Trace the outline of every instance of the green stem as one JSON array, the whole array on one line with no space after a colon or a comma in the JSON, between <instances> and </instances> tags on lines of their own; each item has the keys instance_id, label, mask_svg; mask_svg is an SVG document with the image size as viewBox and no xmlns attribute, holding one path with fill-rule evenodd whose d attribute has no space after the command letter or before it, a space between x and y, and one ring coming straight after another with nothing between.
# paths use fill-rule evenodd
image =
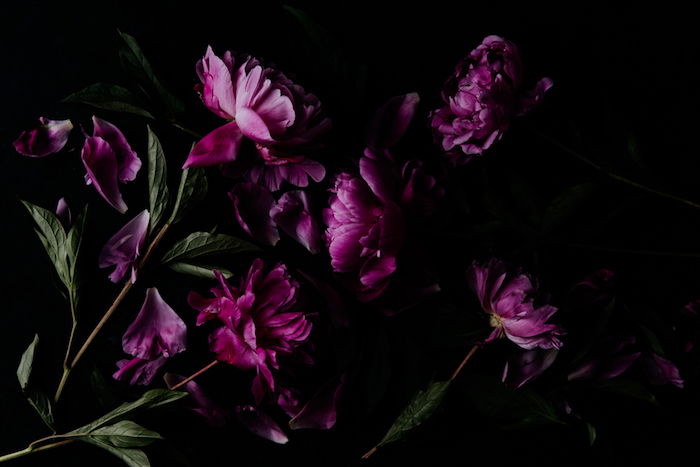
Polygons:
<instances>
[{"instance_id":1,"label":"green stem","mask_svg":"<svg viewBox=\"0 0 700 467\"><path fill-rule=\"evenodd\" d=\"M536 134L549 143L594 169L617 181L628 185L643 191L654 194L660 197L678 202L700 210L700 204L673 194L658 190L647 186L618 174L608 171L599 164L566 146L544 133L537 130L533 130Z\"/></svg>"},{"instance_id":2,"label":"green stem","mask_svg":"<svg viewBox=\"0 0 700 467\"><path fill-rule=\"evenodd\" d=\"M74 439L68 439L38 447L34 447L31 445L26 448L22 450L7 454L0 457L0 463L28 455L34 453L43 451L51 449L71 443L75 441Z\"/></svg>"},{"instance_id":3,"label":"green stem","mask_svg":"<svg viewBox=\"0 0 700 467\"><path fill-rule=\"evenodd\" d=\"M71 370L70 364L70 355L72 348L78 321L77 322L76 301L74 293L71 289L69 292L69 300L72 323L67 346L64 358L63 367L63 373L55 394L54 399L55 403L59 400Z\"/></svg>"},{"instance_id":4,"label":"green stem","mask_svg":"<svg viewBox=\"0 0 700 467\"><path fill-rule=\"evenodd\" d=\"M203 135L201 135L196 132L185 127L176 121L172 120L168 121L172 126L197 139L201 139Z\"/></svg>"}]
</instances>

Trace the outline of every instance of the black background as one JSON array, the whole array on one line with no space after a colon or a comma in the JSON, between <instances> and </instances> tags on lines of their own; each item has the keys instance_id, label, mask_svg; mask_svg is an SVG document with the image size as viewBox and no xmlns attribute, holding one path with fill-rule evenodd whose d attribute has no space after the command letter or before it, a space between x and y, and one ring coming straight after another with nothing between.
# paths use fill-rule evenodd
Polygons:
<instances>
[{"instance_id":1,"label":"black background","mask_svg":"<svg viewBox=\"0 0 700 467\"><path fill-rule=\"evenodd\" d=\"M555 298L584 274L600 266L615 269L631 303L653 309L663 317L700 295L698 258L612 252L604 249L697 252L698 210L611 182L530 133L527 125L541 129L619 173L691 199L699 199L697 129L699 44L692 27L684 25L682 10L672 15L592 6L546 10L543 5L512 8L499 4L327 2L323 5L296 3L328 30L350 63L367 65L368 79L363 99L326 72L305 45L303 33L277 2L247 2L163 4L104 1L98 3L30 2L5 8L0 24L1 102L0 131L2 315L0 329L0 444L2 453L23 448L27 441L43 436L42 426L22 397L13 374L20 355L36 331L42 337L41 350L63 348L69 313L55 287L52 272L19 199L49 207L63 195L76 204L91 203L90 236L83 258L94 258L103 242L125 221L83 184L79 148L37 160L16 155L10 143L40 116L58 119L71 117L89 127L90 111L56 104L64 96L94 82L126 83L116 55L118 28L136 37L165 84L188 103L187 124L203 133L218 122L197 102L194 65L210 43L219 54L226 49L249 52L272 61L321 98L335 122L334 144L343 159L362 150L364 124L375 108L390 96L417 90L422 96L422 112L439 106L439 88L456 63L487 34L499 34L517 43L524 54L528 80L550 75L556 84L542 109L511 131L488 162L492 178L502 166L505 179L515 172L528 180L533 198L549 199L566 186L593 179L602 186L594 202L567 223L558 238L604 248L582 250L553 241L537 247L538 257L520 252L527 239L516 230L509 237L508 256L538 270ZM678 460L693 450L697 437L698 396L690 374L685 391L663 390L660 408L617 401L609 406L597 443L590 449L584 433L559 426L505 432L472 412L458 390L426 431L376 454L371 464L442 462L470 465L478 458L496 466L512 462L567 465L593 461ZM363 420L339 425L329 433L295 433L289 446L280 447L253 437L237 427L211 431L195 419L169 414L151 424L171 440L148 449L153 465L220 465L270 465L274 463L321 465L357 465L359 456L381 436L396 410L390 395L384 408ZM14 461L18 465L121 465L110 456L87 446L72 446ZM76 391L93 366L108 376L119 353L120 332L130 320L123 316L112 323L67 392ZM82 324L95 321L116 289L94 265L87 263ZM83 423L101 409L84 394L67 398L57 412L62 419ZM137 119L97 113L120 125L141 155L145 152L145 129ZM170 128L157 129L176 168L185 155L189 140ZM442 250L445 271L462 271L474 252L467 247L451 245ZM41 357L43 383L51 389L57 380L62 350ZM125 191L131 215L142 210L144 187L142 178ZM170 296L182 303L189 287L178 277L165 276ZM195 216L194 225L210 229L207 214L220 215L216 201ZM452 368L463 350L453 351L438 367ZM628 156L630 135L634 135L639 156L636 161ZM395 326L414 327L421 320L408 316ZM134 293L123 306L136 308L142 299ZM221 230L235 229L231 218L219 226Z\"/></svg>"}]
</instances>

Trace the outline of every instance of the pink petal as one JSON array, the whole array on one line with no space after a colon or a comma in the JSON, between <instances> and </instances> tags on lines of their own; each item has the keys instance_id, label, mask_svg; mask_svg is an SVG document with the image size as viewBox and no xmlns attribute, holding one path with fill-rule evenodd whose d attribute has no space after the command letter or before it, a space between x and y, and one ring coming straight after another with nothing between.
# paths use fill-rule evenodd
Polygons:
<instances>
[{"instance_id":1,"label":"pink petal","mask_svg":"<svg viewBox=\"0 0 700 467\"><path fill-rule=\"evenodd\" d=\"M261 410L249 405L243 405L235 407L235 412L238 419L248 430L257 435L278 444L286 444L289 440L284 432L274 420Z\"/></svg>"},{"instance_id":2,"label":"pink petal","mask_svg":"<svg viewBox=\"0 0 700 467\"><path fill-rule=\"evenodd\" d=\"M237 157L241 144L243 136L236 122L230 122L214 130L205 136L193 147L182 169L190 167L206 167L234 161Z\"/></svg>"},{"instance_id":3,"label":"pink petal","mask_svg":"<svg viewBox=\"0 0 700 467\"><path fill-rule=\"evenodd\" d=\"M266 123L255 111L247 107L243 107L238 110L236 114L236 121L242 133L247 137L258 143L265 144L271 144L274 140Z\"/></svg>"},{"instance_id":4,"label":"pink petal","mask_svg":"<svg viewBox=\"0 0 700 467\"><path fill-rule=\"evenodd\" d=\"M113 207L117 210L122 213L126 212L128 208L123 199L119 188L118 177L119 168L117 158L113 150L107 141L99 137L88 137L85 141L81 155L82 160L87 172L87 178L103 198Z\"/></svg>"},{"instance_id":5,"label":"pink petal","mask_svg":"<svg viewBox=\"0 0 700 467\"><path fill-rule=\"evenodd\" d=\"M136 261L140 254L146 239L150 217L149 212L145 210L136 216L109 239L102 249L99 256L99 268L106 268L112 266L116 266L115 270L110 276L110 280L116 283L122 279L129 267L134 267L134 273ZM132 282L135 281L135 274L132 274Z\"/></svg>"},{"instance_id":6,"label":"pink petal","mask_svg":"<svg viewBox=\"0 0 700 467\"><path fill-rule=\"evenodd\" d=\"M16 151L26 156L33 157L43 157L61 150L67 142L73 125L70 120L63 120L55 121L40 117L40 125L32 130L22 132L18 138L13 143Z\"/></svg>"},{"instance_id":7,"label":"pink petal","mask_svg":"<svg viewBox=\"0 0 700 467\"><path fill-rule=\"evenodd\" d=\"M106 121L93 116L92 118L94 127L93 136L101 138L107 142L113 150L116 157L118 169L118 178L120 182L125 182L134 180L142 164L136 153L131 148L122 132L114 125Z\"/></svg>"}]
</instances>

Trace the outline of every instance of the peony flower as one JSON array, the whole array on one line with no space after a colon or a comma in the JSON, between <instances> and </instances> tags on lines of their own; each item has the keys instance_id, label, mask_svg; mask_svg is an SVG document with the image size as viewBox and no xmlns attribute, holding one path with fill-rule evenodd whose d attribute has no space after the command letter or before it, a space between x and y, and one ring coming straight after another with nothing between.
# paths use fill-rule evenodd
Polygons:
<instances>
[{"instance_id":1,"label":"peony flower","mask_svg":"<svg viewBox=\"0 0 700 467\"><path fill-rule=\"evenodd\" d=\"M197 73L201 82L200 93L203 103L214 113L230 122L205 136L192 150L183 167L202 167L237 161L243 136L254 142L259 157L246 172L247 178L274 191L278 190L284 180L295 186L307 186L309 177L318 182L325 176L325 168L319 163L306 157L318 147L317 139L330 128L330 120L322 115L319 99L292 82L280 72L272 68L263 67L257 59L250 57L234 57L229 51L220 59L209 46L205 55L197 64Z\"/></svg>"},{"instance_id":2,"label":"peony flower","mask_svg":"<svg viewBox=\"0 0 700 467\"><path fill-rule=\"evenodd\" d=\"M101 250L99 257L99 267L104 268L115 266L114 270L109 276L110 280L115 283L119 282L131 267L131 279L132 283L136 281L136 272L137 260L140 255L146 239L150 217L149 212L145 210L136 216L111 237Z\"/></svg>"},{"instance_id":3,"label":"peony flower","mask_svg":"<svg viewBox=\"0 0 700 467\"><path fill-rule=\"evenodd\" d=\"M298 283L290 277L285 266L280 263L265 273L263 261L257 258L253 263L246 277L242 278L237 286L232 286L218 273L220 286L212 289L213 298L205 298L192 291L188 297L189 304L200 312L197 321L198 325L215 318L219 326L210 334L209 344L217 359L245 370L257 370L252 385L252 391L258 406L267 393L274 393L276 386L273 372L279 369L278 356L296 354L298 347L308 339L313 326L303 312L295 309L297 301Z\"/></svg>"},{"instance_id":4,"label":"peony flower","mask_svg":"<svg viewBox=\"0 0 700 467\"><path fill-rule=\"evenodd\" d=\"M43 157L61 150L66 144L73 127L71 120L61 120L55 121L40 117L40 125L29 131L23 131L20 135L13 143L15 150L21 154L31 157Z\"/></svg>"},{"instance_id":5,"label":"peony flower","mask_svg":"<svg viewBox=\"0 0 700 467\"><path fill-rule=\"evenodd\" d=\"M118 184L134 180L141 166L141 161L131 148L123 134L117 127L108 122L93 116L92 120L94 125L93 136L86 138L81 155L82 160L87 172L86 177L86 182L93 185L100 195L113 207L123 214L128 208L123 199Z\"/></svg>"},{"instance_id":6,"label":"peony flower","mask_svg":"<svg viewBox=\"0 0 700 467\"><path fill-rule=\"evenodd\" d=\"M559 349L541 350L537 349L522 352L509 359L505 364L502 377L502 382L509 384L516 388L520 388L527 383L537 378L553 364L557 357Z\"/></svg>"},{"instance_id":7,"label":"peony flower","mask_svg":"<svg viewBox=\"0 0 700 467\"><path fill-rule=\"evenodd\" d=\"M516 115L521 115L532 109L541 100L545 93L553 85L550 78L542 78L530 92L523 94L521 87L523 79L522 62L520 52L514 44L498 36L493 35L485 38L482 43L458 64L454 73L447 80L442 91L444 106L432 112L431 123L437 140L439 140L446 155L454 164L464 164L474 155L480 155L500 139L509 126L511 118Z\"/></svg>"},{"instance_id":8,"label":"peony flower","mask_svg":"<svg viewBox=\"0 0 700 467\"><path fill-rule=\"evenodd\" d=\"M117 363L119 370L112 376L116 379L121 380L130 375L130 384L147 385L151 383L157 372L165 363L166 359L186 349L186 325L170 306L162 299L156 288L148 288L146 294L146 298L139 313L123 336L122 343L123 351L135 357L130 360L123 360Z\"/></svg>"},{"instance_id":9,"label":"peony flower","mask_svg":"<svg viewBox=\"0 0 700 467\"><path fill-rule=\"evenodd\" d=\"M494 330L485 342L489 342L504 336L524 349L542 348L543 349L560 348L562 344L558 337L564 332L556 325L547 323L548 319L557 311L556 307L550 305L534 306L532 298L536 290L530 278L526 274L508 275L504 262L494 259L483 265L473 264L468 271L468 282L470 287L477 295L483 310L490 315L490 323Z\"/></svg>"}]
</instances>

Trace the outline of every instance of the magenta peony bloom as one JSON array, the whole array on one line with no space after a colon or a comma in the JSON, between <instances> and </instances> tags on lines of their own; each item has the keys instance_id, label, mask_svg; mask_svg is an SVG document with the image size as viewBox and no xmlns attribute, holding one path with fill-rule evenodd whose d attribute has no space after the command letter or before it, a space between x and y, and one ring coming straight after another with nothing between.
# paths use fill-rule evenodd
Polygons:
<instances>
[{"instance_id":1,"label":"magenta peony bloom","mask_svg":"<svg viewBox=\"0 0 700 467\"><path fill-rule=\"evenodd\" d=\"M216 354L217 359L245 370L255 369L257 373L252 383L252 391L258 406L266 395L275 391L275 379L272 371L279 369L278 356L295 354L298 347L308 339L313 326L303 312L294 309L297 302L298 283L289 276L285 266L280 263L265 273L262 259L257 259L253 263L247 276L240 281L237 287L231 285L219 274L220 286L212 289L213 298L205 298L194 292L189 293L188 301L193 308L200 311L197 321L198 325L215 318L219 325L209 336L210 349Z\"/></svg>"},{"instance_id":2,"label":"magenta peony bloom","mask_svg":"<svg viewBox=\"0 0 700 467\"><path fill-rule=\"evenodd\" d=\"M535 349L522 352L509 359L505 364L501 381L516 388L520 388L527 383L537 378L553 364L557 357L559 350L555 349L543 350Z\"/></svg>"},{"instance_id":3,"label":"magenta peony bloom","mask_svg":"<svg viewBox=\"0 0 700 467\"><path fill-rule=\"evenodd\" d=\"M128 209L123 199L118 184L134 180L141 166L141 161L131 148L123 134L117 127L108 122L93 116L93 136L86 138L82 151L81 157L87 172L86 177L87 183L93 185L101 196L113 207L123 214Z\"/></svg>"},{"instance_id":4,"label":"magenta peony bloom","mask_svg":"<svg viewBox=\"0 0 700 467\"><path fill-rule=\"evenodd\" d=\"M99 256L99 268L116 267L109 277L115 283L119 282L131 267L131 279L132 283L136 281L136 272L137 260L140 255L146 239L150 217L149 212L146 209L136 216L109 239L102 249Z\"/></svg>"},{"instance_id":5,"label":"magenta peony bloom","mask_svg":"<svg viewBox=\"0 0 700 467\"><path fill-rule=\"evenodd\" d=\"M482 43L458 64L453 75L448 78L442 90L442 98L445 105L431 113L431 124L435 134L447 156L455 164L464 164L474 155L480 155L500 139L509 126L511 118L516 115L521 115L532 109L542 98L545 93L552 85L550 78L542 78L531 91L523 95L522 88L523 72L520 52L514 44L498 36L491 35L485 38Z\"/></svg>"},{"instance_id":6,"label":"magenta peony bloom","mask_svg":"<svg viewBox=\"0 0 700 467\"><path fill-rule=\"evenodd\" d=\"M382 170L380 162L365 155L360 162L360 177L346 173L341 173L336 176L328 208L324 210L324 219L327 226L326 236L332 267L335 272L357 275L356 291L361 300L368 301L380 296L388 285L392 275L397 270L397 256L402 246L404 234L404 221L401 209L390 195L392 177Z\"/></svg>"},{"instance_id":7,"label":"magenta peony bloom","mask_svg":"<svg viewBox=\"0 0 700 467\"><path fill-rule=\"evenodd\" d=\"M146 298L138 315L123 336L122 343L123 351L135 357L130 360L123 360L117 363L119 370L112 376L116 379L121 380L130 375L130 384L147 385L151 383L157 372L165 363L166 359L186 349L186 325L170 306L162 299L156 288L148 288L146 294Z\"/></svg>"},{"instance_id":8,"label":"magenta peony bloom","mask_svg":"<svg viewBox=\"0 0 700 467\"><path fill-rule=\"evenodd\" d=\"M73 123L69 120L63 120L55 121L40 117L40 125L29 131L23 131L13 144L18 153L31 157L43 157L59 151L64 147L73 128Z\"/></svg>"},{"instance_id":9,"label":"magenta peony bloom","mask_svg":"<svg viewBox=\"0 0 700 467\"><path fill-rule=\"evenodd\" d=\"M319 99L292 82L284 75L275 69L263 67L257 59L250 57L235 57L228 51L219 59L209 46L204 57L197 64L197 72L201 82L201 99L213 113L231 122L210 133L195 145L183 167L202 167L237 161L243 136L254 142L259 158L247 172L248 179L261 184L273 191L278 190L284 180L295 186L307 186L309 177L318 182L325 176L325 169L321 164L306 157L318 146L317 139L330 128L330 120L322 115Z\"/></svg>"},{"instance_id":10,"label":"magenta peony bloom","mask_svg":"<svg viewBox=\"0 0 700 467\"><path fill-rule=\"evenodd\" d=\"M654 353L644 357L644 370L651 384L658 385L672 384L680 388L684 388L684 381L681 377L678 368L669 360Z\"/></svg>"},{"instance_id":11,"label":"magenta peony bloom","mask_svg":"<svg viewBox=\"0 0 700 467\"><path fill-rule=\"evenodd\" d=\"M547 323L548 319L557 311L556 307L550 305L534 306L532 298L536 290L530 278L526 274L509 275L503 262L492 259L484 265L473 264L468 271L468 282L471 289L477 294L483 310L490 315L490 323L494 330L485 342L489 342L504 336L519 346L525 349L541 348L543 349L560 348L562 344L558 337L564 332L556 325Z\"/></svg>"}]
</instances>

